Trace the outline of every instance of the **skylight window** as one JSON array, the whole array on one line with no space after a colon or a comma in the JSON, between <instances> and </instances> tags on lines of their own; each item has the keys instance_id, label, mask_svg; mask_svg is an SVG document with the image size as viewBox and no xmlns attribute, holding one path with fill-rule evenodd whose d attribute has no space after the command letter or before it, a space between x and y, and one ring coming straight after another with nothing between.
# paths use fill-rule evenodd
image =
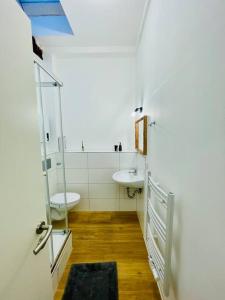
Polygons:
<instances>
[{"instance_id":1,"label":"skylight window","mask_svg":"<svg viewBox=\"0 0 225 300\"><path fill-rule=\"evenodd\" d=\"M52 35L50 36L59 35L72 35L73 33L72 29L66 16L62 6L59 0L18 0L21 6L24 11L29 17L31 21L32 27L32 34L35 36L41 36Z\"/></svg>"}]
</instances>

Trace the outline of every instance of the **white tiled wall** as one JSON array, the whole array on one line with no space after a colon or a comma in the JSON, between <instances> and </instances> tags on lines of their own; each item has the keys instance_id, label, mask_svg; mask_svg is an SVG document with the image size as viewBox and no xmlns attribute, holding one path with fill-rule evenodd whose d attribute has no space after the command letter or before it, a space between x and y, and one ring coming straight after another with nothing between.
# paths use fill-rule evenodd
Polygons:
<instances>
[{"instance_id":1,"label":"white tiled wall","mask_svg":"<svg viewBox=\"0 0 225 300\"><path fill-rule=\"evenodd\" d=\"M88 167L91 169L119 169L119 163L121 154L117 153L89 153L88 156Z\"/></svg>"},{"instance_id":2,"label":"white tiled wall","mask_svg":"<svg viewBox=\"0 0 225 300\"><path fill-rule=\"evenodd\" d=\"M120 160L119 167L120 165L120 170L125 169L133 168L137 168L137 154L136 152L134 156L134 153L120 153Z\"/></svg>"},{"instance_id":3,"label":"white tiled wall","mask_svg":"<svg viewBox=\"0 0 225 300\"><path fill-rule=\"evenodd\" d=\"M56 157L55 153L54 153L47 155L47 159L51 158L51 167L52 168L48 169L48 176L49 190L50 196L51 196L56 193L58 188L57 183L57 176L56 161Z\"/></svg>"},{"instance_id":4,"label":"white tiled wall","mask_svg":"<svg viewBox=\"0 0 225 300\"><path fill-rule=\"evenodd\" d=\"M81 196L81 201L74 210L87 211L137 211L142 227L144 222L144 192L133 199L129 199L125 188L117 184L111 179L114 172L124 169L137 168L139 172L145 173L146 167L146 162L145 157L134 152L112 153L86 153L70 152L65 154L66 180L68 192L78 192ZM57 159L57 154L50 154L47 158L51 158L52 166L48 171L48 175L50 196L58 192L63 192L63 183L62 170L60 166L57 166L57 160L61 161L61 157Z\"/></svg>"},{"instance_id":5,"label":"white tiled wall","mask_svg":"<svg viewBox=\"0 0 225 300\"><path fill-rule=\"evenodd\" d=\"M128 199L125 188L120 186L113 181L112 178L113 173L121 169L137 168L137 155L135 152L111 153L104 152L86 153L70 152L65 154L66 179L68 192L78 192L81 196L81 201L75 208L75 210L85 211L136 211L137 201L136 199ZM63 189L61 171L59 167L57 170L58 192L59 192Z\"/></svg>"}]
</instances>

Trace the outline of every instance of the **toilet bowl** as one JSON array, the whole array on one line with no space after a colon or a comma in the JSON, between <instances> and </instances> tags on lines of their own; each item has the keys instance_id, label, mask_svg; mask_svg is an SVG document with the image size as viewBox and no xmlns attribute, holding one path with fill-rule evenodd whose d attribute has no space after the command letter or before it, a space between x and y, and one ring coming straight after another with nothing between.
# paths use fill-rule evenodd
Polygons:
<instances>
[{"instance_id":1,"label":"toilet bowl","mask_svg":"<svg viewBox=\"0 0 225 300\"><path fill-rule=\"evenodd\" d=\"M80 202L80 195L76 193L66 193L66 200L67 204L65 203L64 194L65 193L57 193L52 196L51 196L50 200L51 216L52 220L61 220L65 219L65 211L66 205L68 211L70 210Z\"/></svg>"}]
</instances>

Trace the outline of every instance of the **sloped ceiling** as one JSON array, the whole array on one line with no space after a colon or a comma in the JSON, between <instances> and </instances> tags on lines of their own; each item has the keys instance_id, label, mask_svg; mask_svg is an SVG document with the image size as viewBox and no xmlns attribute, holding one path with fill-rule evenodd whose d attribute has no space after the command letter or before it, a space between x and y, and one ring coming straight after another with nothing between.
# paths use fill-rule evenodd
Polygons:
<instances>
[{"instance_id":1,"label":"sloped ceiling","mask_svg":"<svg viewBox=\"0 0 225 300\"><path fill-rule=\"evenodd\" d=\"M110 47L135 47L136 44L145 5L147 1L145 0L61 0L62 7L68 19L74 33L74 36L51 36L40 38L39 43L45 47L66 47L82 48L99 47L97 48Z\"/></svg>"}]
</instances>

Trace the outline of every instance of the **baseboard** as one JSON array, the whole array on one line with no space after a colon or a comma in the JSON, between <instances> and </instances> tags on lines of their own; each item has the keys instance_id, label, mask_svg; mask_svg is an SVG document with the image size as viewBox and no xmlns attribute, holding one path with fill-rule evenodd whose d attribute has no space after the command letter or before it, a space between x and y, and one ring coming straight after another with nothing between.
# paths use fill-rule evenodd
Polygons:
<instances>
[{"instance_id":1,"label":"baseboard","mask_svg":"<svg viewBox=\"0 0 225 300\"><path fill-rule=\"evenodd\" d=\"M68 260L72 251L72 234L71 232L67 240L59 257L52 271L52 278L53 292L55 293L57 289L59 283L61 279L63 274Z\"/></svg>"}]
</instances>

